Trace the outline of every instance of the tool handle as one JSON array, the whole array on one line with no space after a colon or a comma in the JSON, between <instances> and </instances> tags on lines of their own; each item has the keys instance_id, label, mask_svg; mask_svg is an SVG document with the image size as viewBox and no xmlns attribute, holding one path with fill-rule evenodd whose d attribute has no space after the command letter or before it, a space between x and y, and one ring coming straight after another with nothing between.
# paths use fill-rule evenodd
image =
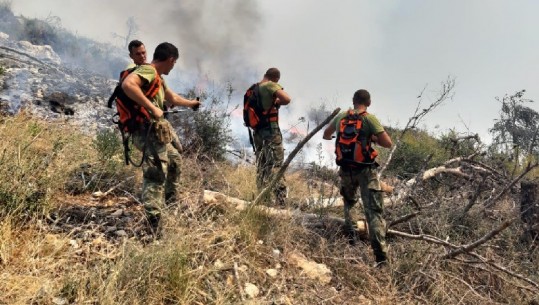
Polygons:
<instances>
[{"instance_id":1,"label":"tool handle","mask_svg":"<svg viewBox=\"0 0 539 305\"><path fill-rule=\"evenodd\" d=\"M200 103L195 106L191 108L195 111L198 111L200 106ZM199 101L200 101L200 97L196 97L196 100Z\"/></svg>"}]
</instances>

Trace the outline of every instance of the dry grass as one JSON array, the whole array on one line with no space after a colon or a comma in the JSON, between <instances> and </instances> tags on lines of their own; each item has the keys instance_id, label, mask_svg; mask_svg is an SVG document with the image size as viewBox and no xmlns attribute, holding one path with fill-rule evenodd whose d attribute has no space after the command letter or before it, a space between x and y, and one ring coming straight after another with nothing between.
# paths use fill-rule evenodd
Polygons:
<instances>
[{"instance_id":1,"label":"dry grass","mask_svg":"<svg viewBox=\"0 0 539 305\"><path fill-rule=\"evenodd\" d=\"M99 153L92 149L91 140L62 126L48 125L20 116L13 118L5 118L0 126L0 136L7 140L0 144L5 157L0 165L1 176L0 189L7 198L15 198L11 206L2 201L3 216L0 220L0 304L389 304L529 304L538 291L525 282L464 255L451 260L439 259L447 251L442 246L396 238L389 238L391 267L381 270L372 268L373 260L369 244L361 240L356 246L349 245L337 227L307 227L291 219L270 216L256 209L239 211L224 205L206 205L200 201L200 189L210 189L250 201L256 188L253 167L184 159L182 170L182 196L178 203L169 207L164 219L163 239L148 244L136 235L122 238L100 233L88 218L83 231L76 226L67 230L57 230L61 223L47 219L48 212L68 203L89 209L98 204L116 206L125 201L120 196L138 195L140 173L133 168L99 163ZM497 207L496 214L487 216L473 208L467 217L456 221L454 215L458 205L441 203L424 212L420 217L397 227L403 231L436 235L457 244L465 244L483 235L494 227L497 220L513 216L516 210L508 199ZM520 241L520 226L515 224L487 244L475 250L486 258L536 282L539 256L536 246ZM305 198L313 196L331 197L332 192L320 182L309 186L299 170L287 176L290 192L291 208L326 214L340 215L340 209L305 207ZM290 258L293 253L301 253L310 261L325 265L332 272L329 283L311 277ZM90 193L96 189L105 189L134 175L135 179L122 185L114 195L101 202L92 201ZM96 177L93 187L81 188L79 179L82 164L89 164L92 170L88 177ZM411 206L401 205L388 212L391 218L407 213ZM244 289L247 282L259 288L259 295L251 300ZM9 187L9 178L14 177L19 188L25 185L39 185L20 190ZM69 197L64 192L71 182L79 192ZM29 194L37 190L45 193L36 202ZM41 207L29 214L28 203ZM130 210L136 223L138 210ZM277 271L275 277L267 273L270 268ZM114 218L107 219L109 225L114 224ZM362 215L359 206L355 213Z\"/></svg>"}]
</instances>

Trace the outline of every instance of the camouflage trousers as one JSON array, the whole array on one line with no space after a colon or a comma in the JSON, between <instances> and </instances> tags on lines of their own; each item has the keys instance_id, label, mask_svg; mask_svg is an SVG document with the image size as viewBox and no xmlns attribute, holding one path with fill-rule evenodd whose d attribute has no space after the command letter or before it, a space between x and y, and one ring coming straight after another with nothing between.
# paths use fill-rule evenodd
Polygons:
<instances>
[{"instance_id":1,"label":"camouflage trousers","mask_svg":"<svg viewBox=\"0 0 539 305\"><path fill-rule=\"evenodd\" d=\"M339 175L341 179L341 185L340 192L344 200L344 211L345 225L348 229L353 228L355 224L351 215L351 210L358 200L358 190L360 191L363 207L367 222L370 242L377 262L384 261L387 259L387 249L385 237L386 233L386 224L383 215L383 196L381 190L380 183L377 177L375 168L367 167L359 169L351 169L341 167L339 171Z\"/></svg>"},{"instance_id":2,"label":"camouflage trousers","mask_svg":"<svg viewBox=\"0 0 539 305\"><path fill-rule=\"evenodd\" d=\"M141 130L133 134L133 143L136 148L142 152L144 149L145 159L142 165L143 174L142 199L146 213L149 219L159 220L162 210L166 203L175 201L179 187L179 183L181 171L181 147L174 147L179 145L179 141L175 132L172 133L173 143L163 144L158 141L154 131ZM157 157L160 162L155 162Z\"/></svg>"},{"instance_id":3,"label":"camouflage trousers","mask_svg":"<svg viewBox=\"0 0 539 305\"><path fill-rule=\"evenodd\" d=\"M265 128L254 132L253 137L255 149L257 172L257 178L256 180L258 191L261 191L273 178L280 169L284 160L284 151L281 132L278 127L276 128ZM276 184L273 192L276 202L280 205L284 205L287 191L284 175Z\"/></svg>"}]
</instances>

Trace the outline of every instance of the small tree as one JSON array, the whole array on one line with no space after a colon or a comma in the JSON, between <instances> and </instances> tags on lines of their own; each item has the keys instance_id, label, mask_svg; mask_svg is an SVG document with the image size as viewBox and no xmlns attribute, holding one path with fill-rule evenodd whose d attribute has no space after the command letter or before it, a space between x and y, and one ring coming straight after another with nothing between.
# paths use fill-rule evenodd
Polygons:
<instances>
[{"instance_id":1,"label":"small tree","mask_svg":"<svg viewBox=\"0 0 539 305\"><path fill-rule=\"evenodd\" d=\"M134 17L130 16L127 20L126 22L127 30L127 34L123 35L113 32L112 35L115 38L121 39L123 41L124 47L127 47L129 43L136 35L138 33L139 27Z\"/></svg>"},{"instance_id":2,"label":"small tree","mask_svg":"<svg viewBox=\"0 0 539 305\"><path fill-rule=\"evenodd\" d=\"M526 90L521 90L510 96L506 95L502 99L496 98L502 105L500 112L500 118L495 120L495 124L489 131L493 136L492 150L502 154L505 154L515 162L515 167L519 164L521 159L532 155L537 156L539 152L538 137L539 113L524 104L534 102L528 99L522 98Z\"/></svg>"},{"instance_id":3,"label":"small tree","mask_svg":"<svg viewBox=\"0 0 539 305\"><path fill-rule=\"evenodd\" d=\"M480 148L479 146L481 142L478 134L462 134L453 129L451 129L448 133L442 134L439 140L440 144L443 148L449 155L449 158L452 158L460 156L469 156L477 152Z\"/></svg>"},{"instance_id":4,"label":"small tree","mask_svg":"<svg viewBox=\"0 0 539 305\"><path fill-rule=\"evenodd\" d=\"M226 99L223 98L223 94L216 92L209 93L205 92L198 94L194 88L190 89L186 95L187 98L192 99L198 96L203 102L203 108L189 116L179 116L172 119L180 134L184 152L187 155L197 155L216 160L221 160L225 159L228 149L228 145L232 143L233 139L231 135L229 106L233 90L229 82L226 87Z\"/></svg>"},{"instance_id":5,"label":"small tree","mask_svg":"<svg viewBox=\"0 0 539 305\"><path fill-rule=\"evenodd\" d=\"M328 109L326 103L322 103L317 106L318 107L308 109L307 113L307 117L309 121L313 122L315 126L319 125L321 122L331 114L332 110Z\"/></svg>"}]
</instances>

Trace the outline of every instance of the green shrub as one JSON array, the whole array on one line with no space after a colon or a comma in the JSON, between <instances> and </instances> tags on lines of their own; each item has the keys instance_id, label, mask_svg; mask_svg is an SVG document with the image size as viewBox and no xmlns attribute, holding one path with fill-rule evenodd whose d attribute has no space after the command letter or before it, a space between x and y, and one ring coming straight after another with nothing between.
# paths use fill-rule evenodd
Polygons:
<instances>
[{"instance_id":1,"label":"green shrub","mask_svg":"<svg viewBox=\"0 0 539 305\"><path fill-rule=\"evenodd\" d=\"M478 135L471 135L465 136L459 135L455 130L451 130L446 134L441 135L439 142L441 146L448 154L450 158L461 156L470 156L478 150L478 145L480 144L480 140Z\"/></svg>"},{"instance_id":2,"label":"green shrub","mask_svg":"<svg viewBox=\"0 0 539 305\"><path fill-rule=\"evenodd\" d=\"M338 173L335 169L330 168L324 165L322 166L318 165L315 161L309 162L309 164L307 169L305 173L305 179L311 179L315 178L321 181L330 183L335 185L339 182L339 178Z\"/></svg>"},{"instance_id":3,"label":"green shrub","mask_svg":"<svg viewBox=\"0 0 539 305\"><path fill-rule=\"evenodd\" d=\"M0 145L0 176L6 179L0 179L0 215L12 215L16 217L27 217L47 211L53 193L62 187L66 166L72 162L65 162L73 156L73 144L77 141L75 134L62 131L58 128L49 126L37 121L29 120L23 114L15 117L6 118L0 126L0 135L4 140Z\"/></svg>"},{"instance_id":4,"label":"green shrub","mask_svg":"<svg viewBox=\"0 0 539 305\"><path fill-rule=\"evenodd\" d=\"M210 94L205 92L199 95L203 103L203 108L189 116L183 116L172 119L173 125L178 127L185 155L196 155L207 159L216 160L225 160L228 146L233 140L230 128L230 115L228 112L228 108L233 90L228 84L227 89L227 98L226 103L222 93L214 92ZM191 100L197 96L192 88L185 96Z\"/></svg>"},{"instance_id":5,"label":"green shrub","mask_svg":"<svg viewBox=\"0 0 539 305\"><path fill-rule=\"evenodd\" d=\"M92 147L97 151L99 161L105 161L110 160L122 153L122 142L115 131L108 129L103 129L97 133L95 137L92 142Z\"/></svg>"},{"instance_id":6,"label":"green shrub","mask_svg":"<svg viewBox=\"0 0 539 305\"><path fill-rule=\"evenodd\" d=\"M405 134L396 150L390 163L387 168L388 172L401 177L408 178L412 177L416 174L423 168L430 168L441 164L447 160L448 155L437 139L430 135L426 131L418 130L412 130ZM433 155L427 165L425 162L429 155Z\"/></svg>"}]
</instances>

